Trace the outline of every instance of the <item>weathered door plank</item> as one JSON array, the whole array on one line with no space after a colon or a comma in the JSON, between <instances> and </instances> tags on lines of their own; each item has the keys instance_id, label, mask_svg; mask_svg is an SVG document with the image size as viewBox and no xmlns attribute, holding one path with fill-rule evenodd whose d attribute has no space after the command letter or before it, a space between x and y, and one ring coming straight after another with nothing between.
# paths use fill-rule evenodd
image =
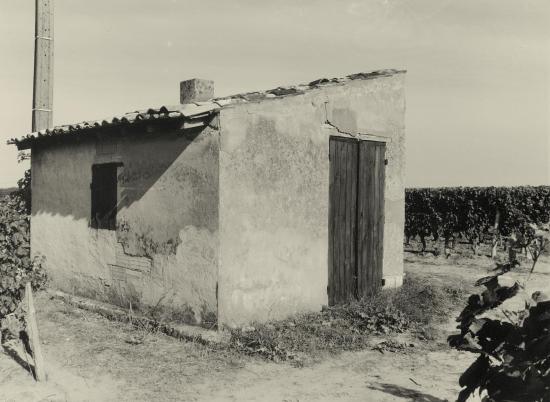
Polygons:
<instances>
[{"instance_id":1,"label":"weathered door plank","mask_svg":"<svg viewBox=\"0 0 550 402\"><path fill-rule=\"evenodd\" d=\"M374 285L377 287L381 284L383 272L383 246L384 232L385 210L385 143L378 143L377 146L378 153L377 158L377 169L378 177L377 181L378 185L377 201L378 199L377 218L378 216L376 251L377 249L377 265L375 270L376 276Z\"/></svg>"},{"instance_id":2,"label":"weathered door plank","mask_svg":"<svg viewBox=\"0 0 550 402\"><path fill-rule=\"evenodd\" d=\"M329 265L329 303L333 304L349 300L355 294L356 258L356 209L357 187L357 155L358 151L357 144L345 139L330 138L330 209L329 223L330 227L329 240L330 244L329 250L331 261Z\"/></svg>"},{"instance_id":3,"label":"weathered door plank","mask_svg":"<svg viewBox=\"0 0 550 402\"><path fill-rule=\"evenodd\" d=\"M360 151L359 155L358 216L358 259L357 263L358 277L358 286L357 297L360 298L372 293L378 289L382 278L383 233L384 181L384 166L385 144L363 140L359 145Z\"/></svg>"}]
</instances>

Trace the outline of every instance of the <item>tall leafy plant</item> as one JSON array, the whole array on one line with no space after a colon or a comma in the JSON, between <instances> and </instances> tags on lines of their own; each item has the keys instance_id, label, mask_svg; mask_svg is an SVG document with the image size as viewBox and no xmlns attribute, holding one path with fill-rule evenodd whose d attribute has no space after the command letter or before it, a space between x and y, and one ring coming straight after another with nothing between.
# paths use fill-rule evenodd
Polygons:
<instances>
[{"instance_id":1,"label":"tall leafy plant","mask_svg":"<svg viewBox=\"0 0 550 402\"><path fill-rule=\"evenodd\" d=\"M42 257L31 258L30 251L30 221L28 213L30 206L30 171L27 171L24 178L19 181L19 190L0 199L0 320L17 311L23 296L25 284L30 281L34 291L44 287L47 281L47 277L42 265Z\"/></svg>"},{"instance_id":2,"label":"tall leafy plant","mask_svg":"<svg viewBox=\"0 0 550 402\"><path fill-rule=\"evenodd\" d=\"M528 249L532 257L532 266L522 284L511 277L510 272L516 265L516 260L501 266L494 275L482 278L476 282L476 286L485 288L480 294L471 295L466 306L458 318L460 333L449 337L448 342L454 348L474 353L479 356L460 377L459 383L462 388L458 398L459 402L465 401L476 391L484 395L484 401L525 401L550 402L550 298L539 291L533 293L529 298L525 298L524 309L509 311L503 308L503 304L510 299L525 296L526 286L540 257L548 248L550 241L548 226L542 227L531 225L526 232L529 239Z\"/></svg>"}]
</instances>

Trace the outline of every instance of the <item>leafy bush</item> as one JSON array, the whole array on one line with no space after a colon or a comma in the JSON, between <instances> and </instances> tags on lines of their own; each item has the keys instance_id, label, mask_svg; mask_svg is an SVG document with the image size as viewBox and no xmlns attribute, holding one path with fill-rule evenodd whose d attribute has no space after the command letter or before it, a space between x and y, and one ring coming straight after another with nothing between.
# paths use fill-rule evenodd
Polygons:
<instances>
[{"instance_id":1,"label":"leafy bush","mask_svg":"<svg viewBox=\"0 0 550 402\"><path fill-rule=\"evenodd\" d=\"M479 279L475 285L486 288L481 294L471 295L466 306L458 318L460 334L450 336L447 341L454 348L480 354L472 365L460 376L459 383L463 388L459 395L458 402L465 401L477 390L487 394L483 401L550 401L550 300L542 292L534 292L523 310L513 311L502 310L506 320L491 315L496 307L501 306L508 300L520 296L526 285L510 279L507 274L516 265L512 262L501 267L497 274ZM550 233L532 228L530 235L529 249L533 258L533 264L526 282L536 266L536 262L550 241Z\"/></svg>"},{"instance_id":2,"label":"leafy bush","mask_svg":"<svg viewBox=\"0 0 550 402\"><path fill-rule=\"evenodd\" d=\"M354 303L334 308L330 308L318 313L301 314L290 319L264 324L256 324L252 327L232 330L230 343L232 348L244 354L259 356L269 360L280 361L292 360L299 363L304 355L313 355L319 352L334 352L348 350L358 350L366 347L373 334L387 334L403 332L410 327L410 323L402 313L390 307L375 308L364 303Z\"/></svg>"},{"instance_id":3,"label":"leafy bush","mask_svg":"<svg viewBox=\"0 0 550 402\"><path fill-rule=\"evenodd\" d=\"M302 314L284 320L263 324L256 324L247 328L232 330L230 344L232 348L244 354L253 355L276 361L288 360L300 363L303 357L325 352L333 352L362 349L368 346L374 335L384 335L400 333L413 329L425 329L438 320L444 320L456 304L456 298L461 297L460 290L425 283L419 276L407 276L402 287L396 290L384 290L371 297L346 304L325 308L321 312Z\"/></svg>"},{"instance_id":4,"label":"leafy bush","mask_svg":"<svg viewBox=\"0 0 550 402\"><path fill-rule=\"evenodd\" d=\"M42 266L42 258L30 259L30 235L29 218L27 214L27 202L18 195L9 195L0 199L0 319L11 313L15 312L22 298L25 285L30 280L33 289L37 290L45 286L47 280L45 272Z\"/></svg>"},{"instance_id":5,"label":"leafy bush","mask_svg":"<svg viewBox=\"0 0 550 402\"><path fill-rule=\"evenodd\" d=\"M27 214L31 214L31 203L32 199L31 192L31 169L27 169L24 174L23 178L19 179L17 185L18 183L18 190L15 191L13 195L24 201L25 205L25 210Z\"/></svg>"}]
</instances>

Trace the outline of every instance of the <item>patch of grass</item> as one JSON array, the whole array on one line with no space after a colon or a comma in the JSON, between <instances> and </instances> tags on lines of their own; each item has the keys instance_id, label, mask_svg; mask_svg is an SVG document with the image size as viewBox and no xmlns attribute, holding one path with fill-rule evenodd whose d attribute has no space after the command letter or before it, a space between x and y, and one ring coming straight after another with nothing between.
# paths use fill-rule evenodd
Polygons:
<instances>
[{"instance_id":1,"label":"patch of grass","mask_svg":"<svg viewBox=\"0 0 550 402\"><path fill-rule=\"evenodd\" d=\"M391 300L395 308L409 318L410 321L418 325L429 325L440 322L447 319L449 312L454 310L464 299L467 293L466 289L458 283L446 284L437 281L431 280L419 275L409 274L405 278L403 286L392 295Z\"/></svg>"},{"instance_id":2,"label":"patch of grass","mask_svg":"<svg viewBox=\"0 0 550 402\"><path fill-rule=\"evenodd\" d=\"M374 335L386 335L400 333L411 330L420 334L425 338L434 332L432 326L448 318L450 312L461 303L466 294L464 289L460 287L427 280L417 275L408 275L400 289L382 291L377 294L359 301L327 308L317 313L300 314L290 318L265 324L256 324L247 328L231 330L230 348L244 354L257 356L276 361L291 361L300 364L318 354L362 349L366 348Z\"/></svg>"}]
</instances>

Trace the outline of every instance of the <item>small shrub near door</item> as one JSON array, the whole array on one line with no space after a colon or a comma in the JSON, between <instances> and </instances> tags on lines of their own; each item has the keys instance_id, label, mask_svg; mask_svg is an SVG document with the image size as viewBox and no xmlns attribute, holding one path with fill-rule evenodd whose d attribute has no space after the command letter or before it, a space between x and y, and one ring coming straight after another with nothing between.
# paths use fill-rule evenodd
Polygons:
<instances>
[{"instance_id":1,"label":"small shrub near door","mask_svg":"<svg viewBox=\"0 0 550 402\"><path fill-rule=\"evenodd\" d=\"M322 312L302 314L283 320L232 330L230 343L230 347L244 354L257 356L276 361L289 361L300 364L321 354L364 349L369 346L374 336L384 336L411 331L418 335L418 339L426 339L425 334L432 330L434 324L446 320L450 311L454 309L457 303L463 300L464 290L460 288L428 283L421 277L408 274L401 289L382 291L373 296L349 303L326 308ZM392 343L387 338L385 344Z\"/></svg>"}]
</instances>

